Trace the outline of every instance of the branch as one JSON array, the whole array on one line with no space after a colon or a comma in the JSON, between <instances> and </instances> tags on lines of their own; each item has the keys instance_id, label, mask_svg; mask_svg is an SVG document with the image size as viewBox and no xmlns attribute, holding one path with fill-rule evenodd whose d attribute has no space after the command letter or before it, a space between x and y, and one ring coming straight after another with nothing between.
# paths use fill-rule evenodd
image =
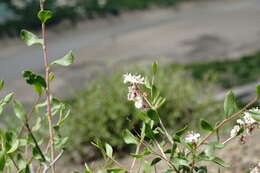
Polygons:
<instances>
[{"instance_id":1,"label":"branch","mask_svg":"<svg viewBox=\"0 0 260 173\"><path fill-rule=\"evenodd\" d=\"M64 152L64 149L62 149L62 150L58 156L48 165L45 163L43 163L44 168L42 172L43 173L47 173L48 170L60 159Z\"/></svg>"},{"instance_id":2,"label":"branch","mask_svg":"<svg viewBox=\"0 0 260 173\"><path fill-rule=\"evenodd\" d=\"M197 148L204 144L210 136L212 136L214 133L216 131L223 126L223 125L239 116L251 106L257 102L259 98L257 97L256 97L251 101L239 111L234 114L228 118L224 120L215 127L213 131L207 134L201 141L198 145Z\"/></svg>"},{"instance_id":3,"label":"branch","mask_svg":"<svg viewBox=\"0 0 260 173\"><path fill-rule=\"evenodd\" d=\"M42 23L42 35L43 43L42 47L43 57L44 61L45 73L46 89L45 89L47 100L47 109L48 117L49 135L51 143L51 162L54 161L55 154L54 145L54 134L52 126L52 117L51 108L50 91L49 74L48 54L47 48L46 41L45 23ZM43 10L44 10L44 0L40 0L40 9ZM55 165L51 165L52 173L56 172L55 171Z\"/></svg>"}]
</instances>

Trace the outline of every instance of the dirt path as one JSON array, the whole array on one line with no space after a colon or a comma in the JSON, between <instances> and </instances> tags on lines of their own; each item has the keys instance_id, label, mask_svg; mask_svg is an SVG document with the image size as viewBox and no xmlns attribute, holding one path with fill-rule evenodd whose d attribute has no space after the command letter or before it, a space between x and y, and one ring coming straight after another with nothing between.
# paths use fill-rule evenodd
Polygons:
<instances>
[{"instance_id":1,"label":"dirt path","mask_svg":"<svg viewBox=\"0 0 260 173\"><path fill-rule=\"evenodd\" d=\"M115 69L122 64L138 64L156 59L172 61L185 62L208 60L212 58L219 58L227 56L234 57L260 49L260 0L222 0L220 1L215 1L195 3L186 3L177 10L172 8L164 9L153 9L146 11L140 11L128 14L126 13L119 17L110 17L106 19L99 19L95 21L89 21L79 24L76 29L65 26L61 32L59 27L51 29L48 35L50 57L54 59L61 56L68 50L72 49L76 56L76 64L68 69L57 69L57 80L53 85L53 90L60 96L68 96L71 91L84 85L91 76L95 75L97 71ZM0 45L0 70L1 78L7 79L7 87L13 89L18 97L26 101L30 101L31 90L25 87L23 82L20 78L20 72L24 69L32 69L36 71L41 71L41 53L37 46L33 48L25 47L19 40L1 40Z\"/></svg>"}]
</instances>

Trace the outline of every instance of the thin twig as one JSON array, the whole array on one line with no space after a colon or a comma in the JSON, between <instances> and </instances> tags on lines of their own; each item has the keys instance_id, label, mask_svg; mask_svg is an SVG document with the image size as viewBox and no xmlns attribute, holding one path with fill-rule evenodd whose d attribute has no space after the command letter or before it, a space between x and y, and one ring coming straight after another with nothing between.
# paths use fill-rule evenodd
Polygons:
<instances>
[{"instance_id":1,"label":"thin twig","mask_svg":"<svg viewBox=\"0 0 260 173\"><path fill-rule=\"evenodd\" d=\"M45 89L47 100L47 107L48 119L49 133L51 144L51 162L53 161L55 156L54 143L54 132L52 126L52 117L51 108L50 91L49 74L49 73L48 54L46 42L45 24L46 23L42 22L42 37L43 41L42 48L44 63L45 69L45 73L46 89ZM44 0L40 0L40 8L43 12L44 8ZM55 164L53 164L52 166L51 164L52 173L56 172L55 171Z\"/></svg>"},{"instance_id":2,"label":"thin twig","mask_svg":"<svg viewBox=\"0 0 260 173\"><path fill-rule=\"evenodd\" d=\"M211 137L214 133L216 131L225 124L230 121L234 119L239 116L251 106L256 103L259 98L257 97L256 97L251 101L239 111L234 114L228 118L224 120L220 123L213 129L215 130L211 132L206 135L201 141L198 145L197 147L199 147L205 143L209 137Z\"/></svg>"},{"instance_id":3,"label":"thin twig","mask_svg":"<svg viewBox=\"0 0 260 173\"><path fill-rule=\"evenodd\" d=\"M137 159L138 158L134 157L130 168L129 172L132 173L133 170ZM141 138L139 143L138 144L136 149L135 154L138 154L140 151L140 149L142 142L143 139Z\"/></svg>"},{"instance_id":4,"label":"thin twig","mask_svg":"<svg viewBox=\"0 0 260 173\"><path fill-rule=\"evenodd\" d=\"M48 170L60 159L64 152L64 149L62 149L59 155L48 165L45 164L47 163L43 164L44 168L42 173L47 173Z\"/></svg>"},{"instance_id":5,"label":"thin twig","mask_svg":"<svg viewBox=\"0 0 260 173\"><path fill-rule=\"evenodd\" d=\"M33 140L34 143L36 148L37 148L38 151L43 161L46 161L46 159L37 141L33 134L31 129L28 123L29 122L25 122L25 125L29 133L29 134Z\"/></svg>"},{"instance_id":6,"label":"thin twig","mask_svg":"<svg viewBox=\"0 0 260 173\"><path fill-rule=\"evenodd\" d=\"M35 106L39 103L41 96L42 95L38 95L38 96L33 105L32 106L31 110L30 111L27 115L27 117L26 121L29 122L30 118L31 120L32 115L35 110ZM24 124L21 129L18 135L19 138L22 134L22 133L26 127L25 128L25 124Z\"/></svg>"}]
</instances>

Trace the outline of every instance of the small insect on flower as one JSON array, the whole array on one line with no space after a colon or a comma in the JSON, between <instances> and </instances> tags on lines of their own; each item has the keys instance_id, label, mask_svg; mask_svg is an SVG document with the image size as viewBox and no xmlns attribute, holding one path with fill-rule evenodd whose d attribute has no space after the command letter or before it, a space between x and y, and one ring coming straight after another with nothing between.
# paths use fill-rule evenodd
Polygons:
<instances>
[{"instance_id":1,"label":"small insect on flower","mask_svg":"<svg viewBox=\"0 0 260 173\"><path fill-rule=\"evenodd\" d=\"M126 74L124 74L124 83L137 84L144 84L144 77L143 77L140 75L133 75L130 73Z\"/></svg>"},{"instance_id":2,"label":"small insect on flower","mask_svg":"<svg viewBox=\"0 0 260 173\"><path fill-rule=\"evenodd\" d=\"M191 143L197 143L200 137L200 134L198 133L194 133L192 130L191 133L190 131L186 137L185 136L185 141Z\"/></svg>"}]
</instances>

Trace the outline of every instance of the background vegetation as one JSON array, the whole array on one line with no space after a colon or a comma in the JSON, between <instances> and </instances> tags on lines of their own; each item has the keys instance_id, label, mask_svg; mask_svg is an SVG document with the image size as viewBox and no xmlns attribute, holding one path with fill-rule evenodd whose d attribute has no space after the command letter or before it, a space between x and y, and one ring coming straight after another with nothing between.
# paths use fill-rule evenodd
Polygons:
<instances>
[{"instance_id":1,"label":"background vegetation","mask_svg":"<svg viewBox=\"0 0 260 173\"><path fill-rule=\"evenodd\" d=\"M153 5L157 5L164 6L174 5L179 2L184 0L119 0L76 0L61 6L57 0L46 0L46 9L53 11L53 18L46 24L51 25L58 24L64 21L68 21L72 22L74 26L77 21L88 18L91 19L97 17L109 15L119 15L122 11L148 8ZM0 36L16 36L20 30L24 28L39 29L41 23L37 20L37 16L35 15L39 9L38 0L33 0L21 1L22 5L16 5L15 1L5 0L0 1L0 5L5 5L14 16L13 18L9 19L2 23L0 23Z\"/></svg>"},{"instance_id":2,"label":"background vegetation","mask_svg":"<svg viewBox=\"0 0 260 173\"><path fill-rule=\"evenodd\" d=\"M93 80L84 91L78 93L77 97L69 102L72 106L72 115L70 119L67 123L65 131L69 134L72 134L70 147L75 151L75 148L81 148L78 146L88 146L88 144L96 138L100 139L107 142L117 149L123 149L125 146L121 136L124 129L129 129L133 132L138 129L140 121L143 117L141 112L137 112L131 102L127 101L127 86L123 84L122 77L123 72L116 72L107 77L101 77L97 80ZM161 67L157 76L159 82L158 85L162 96L166 97L166 103L160 110L160 114L163 121L170 130L179 129L189 123L193 127L197 126L200 118L208 119L208 117L213 117L208 121L215 122L221 118L222 110L217 102L215 102L212 96L211 89L212 81L206 80L197 80L192 78L190 74L181 67L166 65ZM91 155L89 151L80 150L79 153L84 159ZM133 73L138 71L144 74L144 71L136 70L131 70ZM212 116L217 114L221 116Z\"/></svg>"}]
</instances>

